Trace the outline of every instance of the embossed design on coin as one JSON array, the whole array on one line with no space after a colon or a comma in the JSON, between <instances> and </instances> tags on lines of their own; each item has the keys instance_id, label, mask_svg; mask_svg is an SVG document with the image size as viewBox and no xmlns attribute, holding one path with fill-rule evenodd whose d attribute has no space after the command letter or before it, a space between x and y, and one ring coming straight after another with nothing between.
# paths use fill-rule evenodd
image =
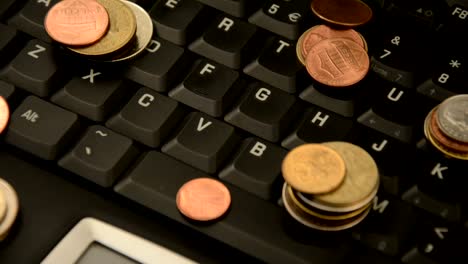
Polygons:
<instances>
[{"instance_id":1,"label":"embossed design on coin","mask_svg":"<svg viewBox=\"0 0 468 264\"><path fill-rule=\"evenodd\" d=\"M359 33L352 29L342 30L333 29L328 26L324 25L318 25L311 28L305 36L302 45L302 54L305 58L311 49L311 48L324 39L337 38L345 38L353 41L360 45L364 49L366 46L364 40Z\"/></svg>"},{"instance_id":2,"label":"embossed design on coin","mask_svg":"<svg viewBox=\"0 0 468 264\"><path fill-rule=\"evenodd\" d=\"M83 55L92 56L99 56L108 55L125 47L134 37L136 30L136 20L132 11L129 7L119 0L95 0L104 6L108 13L110 21L109 29L102 39L92 45L83 47L69 47L70 50Z\"/></svg>"},{"instance_id":3,"label":"embossed design on coin","mask_svg":"<svg viewBox=\"0 0 468 264\"><path fill-rule=\"evenodd\" d=\"M437 120L438 107L437 107L430 112L430 119L429 130L432 135L436 141L450 149L457 152L464 153L468 153L468 143L464 143L448 137L443 133L438 125Z\"/></svg>"},{"instance_id":4,"label":"embossed design on coin","mask_svg":"<svg viewBox=\"0 0 468 264\"><path fill-rule=\"evenodd\" d=\"M9 121L10 116L10 112L8 103L7 102L4 98L0 96L0 134L4 131Z\"/></svg>"},{"instance_id":5,"label":"embossed design on coin","mask_svg":"<svg viewBox=\"0 0 468 264\"><path fill-rule=\"evenodd\" d=\"M6 203L6 212L4 216L2 221L0 221L0 242L6 237L8 233L15 221L19 210L19 201L16 192L10 184L4 180L0 178L0 191L4 196Z\"/></svg>"},{"instance_id":6,"label":"embossed design on coin","mask_svg":"<svg viewBox=\"0 0 468 264\"><path fill-rule=\"evenodd\" d=\"M178 191L176 199L177 206L181 213L192 220L203 221L208 221L216 219L222 216L229 208L231 201L230 193L226 186L219 181L209 178L197 178L185 183Z\"/></svg>"},{"instance_id":7,"label":"embossed design on coin","mask_svg":"<svg viewBox=\"0 0 468 264\"><path fill-rule=\"evenodd\" d=\"M319 42L319 43L312 47L306 59L306 68L310 75L317 81L323 84L334 87L346 87L357 83L365 77L370 67L370 62L366 51L356 43L348 39L340 38L336 38L332 39L326 39Z\"/></svg>"},{"instance_id":8,"label":"embossed design on coin","mask_svg":"<svg viewBox=\"0 0 468 264\"><path fill-rule=\"evenodd\" d=\"M282 165L282 169L284 180L295 189L305 193L316 194L328 192L338 187L343 181L345 174L345 164L343 160L337 152L330 148L319 144L306 144L295 148L288 153L284 159Z\"/></svg>"},{"instance_id":9,"label":"embossed design on coin","mask_svg":"<svg viewBox=\"0 0 468 264\"><path fill-rule=\"evenodd\" d=\"M468 95L456 95L458 96L453 96L445 100L440 106L438 112L437 119L440 129L448 136L456 140L466 143L468 143Z\"/></svg>"},{"instance_id":10,"label":"embossed design on coin","mask_svg":"<svg viewBox=\"0 0 468 264\"><path fill-rule=\"evenodd\" d=\"M96 1L84 0L63 0L54 5L47 14L45 21L45 29L51 38L61 43L68 45L89 45L99 40L107 31L109 23L109 17L104 7Z\"/></svg>"},{"instance_id":11,"label":"embossed design on coin","mask_svg":"<svg viewBox=\"0 0 468 264\"><path fill-rule=\"evenodd\" d=\"M323 20L330 23L341 26L353 27L365 24L372 19L373 14L372 10L368 5L361 1L357 0L313 0L311 4L311 8L313 13L318 17Z\"/></svg>"}]
</instances>

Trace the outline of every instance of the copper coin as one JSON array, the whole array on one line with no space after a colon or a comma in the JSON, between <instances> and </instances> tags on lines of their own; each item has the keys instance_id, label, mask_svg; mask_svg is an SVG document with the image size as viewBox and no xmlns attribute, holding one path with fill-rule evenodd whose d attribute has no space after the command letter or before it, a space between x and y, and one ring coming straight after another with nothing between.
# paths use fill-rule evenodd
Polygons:
<instances>
[{"instance_id":1,"label":"copper coin","mask_svg":"<svg viewBox=\"0 0 468 264\"><path fill-rule=\"evenodd\" d=\"M334 29L326 25L318 25L313 27L312 27L304 38L302 44L302 54L305 58L311 49L311 48L324 39L337 38L345 38L351 40L355 42L365 49L366 46L363 39L359 33L352 29L340 30Z\"/></svg>"},{"instance_id":2,"label":"copper coin","mask_svg":"<svg viewBox=\"0 0 468 264\"><path fill-rule=\"evenodd\" d=\"M7 102L4 98L0 96L0 134L4 131L9 121L10 116L10 112L9 107Z\"/></svg>"},{"instance_id":3,"label":"copper coin","mask_svg":"<svg viewBox=\"0 0 468 264\"><path fill-rule=\"evenodd\" d=\"M321 83L333 87L346 87L357 83L363 79L369 71L370 61L367 52L358 44L353 41L343 38L334 38L332 39L324 39L314 46L311 49L306 59L306 67L308 72L312 78Z\"/></svg>"},{"instance_id":4,"label":"copper coin","mask_svg":"<svg viewBox=\"0 0 468 264\"><path fill-rule=\"evenodd\" d=\"M178 191L176 199L177 206L181 213L192 220L203 221L208 221L216 219L222 216L229 208L231 201L230 193L226 186L219 181L209 178L197 178L185 183Z\"/></svg>"},{"instance_id":5,"label":"copper coin","mask_svg":"<svg viewBox=\"0 0 468 264\"><path fill-rule=\"evenodd\" d=\"M94 0L63 0L54 5L47 14L45 21L45 28L50 37L56 41L68 45L76 46L85 45L89 45L97 41L103 37L107 30L109 25L109 17L107 11L101 4Z\"/></svg>"},{"instance_id":6,"label":"copper coin","mask_svg":"<svg viewBox=\"0 0 468 264\"><path fill-rule=\"evenodd\" d=\"M352 27L362 25L370 21L373 15L372 9L368 5L361 1L357 0L313 0L311 4L311 8L313 13L318 17L323 20L329 23L341 26Z\"/></svg>"},{"instance_id":7,"label":"copper coin","mask_svg":"<svg viewBox=\"0 0 468 264\"><path fill-rule=\"evenodd\" d=\"M438 125L437 120L437 115L438 111L432 111L431 113L430 126L430 131L435 139L443 145L458 152L467 152L468 154L468 144L463 142L457 141L453 139L448 137L443 133Z\"/></svg>"},{"instance_id":8,"label":"copper coin","mask_svg":"<svg viewBox=\"0 0 468 264\"><path fill-rule=\"evenodd\" d=\"M345 163L340 155L331 148L318 144L306 144L295 148L287 154L282 163L282 171L285 181L296 190L306 193L313 194L320 194L329 192L337 188L344 180L346 170Z\"/></svg>"}]
</instances>

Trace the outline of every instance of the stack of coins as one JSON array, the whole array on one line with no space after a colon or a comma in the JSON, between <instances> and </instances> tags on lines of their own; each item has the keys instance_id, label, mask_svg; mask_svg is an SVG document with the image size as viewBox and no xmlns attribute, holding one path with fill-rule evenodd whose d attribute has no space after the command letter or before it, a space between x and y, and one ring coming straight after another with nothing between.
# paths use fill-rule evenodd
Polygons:
<instances>
[{"instance_id":1,"label":"stack of coins","mask_svg":"<svg viewBox=\"0 0 468 264\"><path fill-rule=\"evenodd\" d=\"M4 240L8 234L16 219L18 214L19 208L19 201L16 192L10 184L4 180L0 178L0 241Z\"/></svg>"},{"instance_id":2,"label":"stack of coins","mask_svg":"<svg viewBox=\"0 0 468 264\"><path fill-rule=\"evenodd\" d=\"M46 16L44 23L47 32L52 39L63 45L72 52L96 61L113 62L121 61L131 59L137 56L147 47L151 40L153 33L153 26L151 18L145 10L138 5L132 2L123 0L62 0L56 4L51 8Z\"/></svg>"},{"instance_id":3,"label":"stack of coins","mask_svg":"<svg viewBox=\"0 0 468 264\"><path fill-rule=\"evenodd\" d=\"M379 184L379 175L377 165L369 154L358 146L345 142L327 142L319 144L306 144L295 148L288 153L283 161L282 171L285 182L282 193L282 199L285 207L289 214L299 222L308 227L324 231L339 231L355 226L363 220L369 212L371 203L378 190Z\"/></svg>"},{"instance_id":4,"label":"stack of coins","mask_svg":"<svg viewBox=\"0 0 468 264\"><path fill-rule=\"evenodd\" d=\"M426 137L433 146L448 157L463 160L468 160L468 95L464 94L450 97L430 111L425 120L424 127L424 132Z\"/></svg>"},{"instance_id":5,"label":"stack of coins","mask_svg":"<svg viewBox=\"0 0 468 264\"><path fill-rule=\"evenodd\" d=\"M316 16L324 21L326 24L314 26L302 34L297 43L296 50L297 56L300 62L305 65L308 72L313 79L322 84L331 87L349 87L361 81L366 75L369 70L370 64L369 57L367 53L368 49L367 43L362 35L350 27L357 26L367 23L372 17L372 10L363 2L356 0L314 0L311 5L311 9Z\"/></svg>"}]
</instances>

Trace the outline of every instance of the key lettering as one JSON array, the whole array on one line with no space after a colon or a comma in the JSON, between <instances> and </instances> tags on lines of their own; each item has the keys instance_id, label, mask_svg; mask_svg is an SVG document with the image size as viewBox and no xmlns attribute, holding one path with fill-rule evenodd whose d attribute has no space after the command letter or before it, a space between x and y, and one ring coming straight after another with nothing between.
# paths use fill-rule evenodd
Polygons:
<instances>
[{"instance_id":1,"label":"key lettering","mask_svg":"<svg viewBox=\"0 0 468 264\"><path fill-rule=\"evenodd\" d=\"M388 142L387 140L383 140L380 144L375 143L372 145L372 149L378 152L380 152L384 149Z\"/></svg>"},{"instance_id":2,"label":"key lettering","mask_svg":"<svg viewBox=\"0 0 468 264\"><path fill-rule=\"evenodd\" d=\"M276 4L272 4L268 11L269 14L276 14L278 11L280 7L280 6Z\"/></svg>"},{"instance_id":3,"label":"key lettering","mask_svg":"<svg viewBox=\"0 0 468 264\"><path fill-rule=\"evenodd\" d=\"M153 95L149 94L143 94L138 101L138 104L141 106L146 107L144 108L149 107L154 100L155 99Z\"/></svg>"},{"instance_id":4,"label":"key lettering","mask_svg":"<svg viewBox=\"0 0 468 264\"><path fill-rule=\"evenodd\" d=\"M257 92L255 96L256 98L257 99L261 101L266 101L271 93L271 91L265 88L260 88Z\"/></svg>"},{"instance_id":5,"label":"key lettering","mask_svg":"<svg viewBox=\"0 0 468 264\"><path fill-rule=\"evenodd\" d=\"M37 3L42 3L47 7L49 7L50 3L51 0L37 0Z\"/></svg>"},{"instance_id":6,"label":"key lettering","mask_svg":"<svg viewBox=\"0 0 468 264\"><path fill-rule=\"evenodd\" d=\"M314 124L316 124L317 121L320 121L319 126L322 127L323 127L325 123L326 123L329 118L329 115L326 115L322 116L322 112L320 111L319 110L311 121Z\"/></svg>"},{"instance_id":7,"label":"key lettering","mask_svg":"<svg viewBox=\"0 0 468 264\"><path fill-rule=\"evenodd\" d=\"M448 228L444 227L436 227L435 226L434 231L438 237L442 240L445 238L444 233L447 233L449 231Z\"/></svg>"},{"instance_id":8,"label":"key lettering","mask_svg":"<svg viewBox=\"0 0 468 264\"><path fill-rule=\"evenodd\" d=\"M213 122L209 121L205 123L204 124L204 119L205 118L201 117L198 124L197 129L198 132L201 132L202 131L211 125L212 123Z\"/></svg>"},{"instance_id":9,"label":"key lettering","mask_svg":"<svg viewBox=\"0 0 468 264\"><path fill-rule=\"evenodd\" d=\"M155 40L151 40L147 47L146 48L147 51L151 53L153 53L159 50L161 46L161 43Z\"/></svg>"},{"instance_id":10,"label":"key lettering","mask_svg":"<svg viewBox=\"0 0 468 264\"><path fill-rule=\"evenodd\" d=\"M398 90L394 87L387 96L388 99L395 102L398 102L401 98L404 93L405 92L400 90L398 93L398 95L395 95L395 92Z\"/></svg>"},{"instance_id":11,"label":"key lettering","mask_svg":"<svg viewBox=\"0 0 468 264\"><path fill-rule=\"evenodd\" d=\"M279 40L280 46L277 48L276 53L280 53L283 49L285 47L289 47L290 45L290 44L282 40Z\"/></svg>"},{"instance_id":12,"label":"key lettering","mask_svg":"<svg viewBox=\"0 0 468 264\"><path fill-rule=\"evenodd\" d=\"M217 68L213 65L208 63L207 62L200 72L200 75L204 75L206 72L211 73L214 71L211 71Z\"/></svg>"},{"instance_id":13,"label":"key lettering","mask_svg":"<svg viewBox=\"0 0 468 264\"><path fill-rule=\"evenodd\" d=\"M31 109L27 111L20 116L31 122L32 123L36 123L39 118L39 115Z\"/></svg>"},{"instance_id":14,"label":"key lettering","mask_svg":"<svg viewBox=\"0 0 468 264\"><path fill-rule=\"evenodd\" d=\"M465 10L461 8L457 7L456 7L454 11L452 13L453 16L458 16L459 19L463 19L464 21L468 15L468 10Z\"/></svg>"},{"instance_id":15,"label":"key lettering","mask_svg":"<svg viewBox=\"0 0 468 264\"><path fill-rule=\"evenodd\" d=\"M389 201L387 200L383 200L383 201L379 203L378 198L378 196L375 196L373 200L373 204L372 208L374 211L378 211L380 214L384 213L384 212L389 204Z\"/></svg>"},{"instance_id":16,"label":"key lettering","mask_svg":"<svg viewBox=\"0 0 468 264\"><path fill-rule=\"evenodd\" d=\"M386 49L384 49L384 54L380 56L380 59L382 59L390 55L391 53L392 52Z\"/></svg>"},{"instance_id":17,"label":"key lettering","mask_svg":"<svg viewBox=\"0 0 468 264\"><path fill-rule=\"evenodd\" d=\"M234 24L234 21L231 19L224 17L223 19L218 26L219 29L224 28L224 31L227 32L229 31Z\"/></svg>"},{"instance_id":18,"label":"key lettering","mask_svg":"<svg viewBox=\"0 0 468 264\"><path fill-rule=\"evenodd\" d=\"M90 69L90 74L82 77L83 80L89 79L89 82L92 84L94 84L94 77L102 74L100 73L102 72L94 72L94 69Z\"/></svg>"},{"instance_id":19,"label":"key lettering","mask_svg":"<svg viewBox=\"0 0 468 264\"><path fill-rule=\"evenodd\" d=\"M36 48L37 49L29 52L28 51L28 55L36 59L40 58L38 57L40 56L36 55L42 52L46 51L46 48L45 48L40 45L36 44L35 46Z\"/></svg>"},{"instance_id":20,"label":"key lettering","mask_svg":"<svg viewBox=\"0 0 468 264\"><path fill-rule=\"evenodd\" d=\"M429 245L428 243L424 249L424 252L427 253L429 253L433 251L434 247L433 245L429 243Z\"/></svg>"},{"instance_id":21,"label":"key lettering","mask_svg":"<svg viewBox=\"0 0 468 264\"><path fill-rule=\"evenodd\" d=\"M441 180L445 179L444 178L443 175L443 171L447 170L449 168L447 167L442 167L440 163L437 163L437 164L433 169L431 172L431 176L432 174L433 176L437 175L437 177Z\"/></svg>"},{"instance_id":22,"label":"key lettering","mask_svg":"<svg viewBox=\"0 0 468 264\"><path fill-rule=\"evenodd\" d=\"M250 151L251 154L258 157L261 157L266 149L267 149L267 146L264 144L260 142L256 142L256 143L252 148Z\"/></svg>"},{"instance_id":23,"label":"key lettering","mask_svg":"<svg viewBox=\"0 0 468 264\"><path fill-rule=\"evenodd\" d=\"M172 9L176 8L176 7L179 2L180 1L174 0L167 0L165 4L168 7Z\"/></svg>"}]
</instances>

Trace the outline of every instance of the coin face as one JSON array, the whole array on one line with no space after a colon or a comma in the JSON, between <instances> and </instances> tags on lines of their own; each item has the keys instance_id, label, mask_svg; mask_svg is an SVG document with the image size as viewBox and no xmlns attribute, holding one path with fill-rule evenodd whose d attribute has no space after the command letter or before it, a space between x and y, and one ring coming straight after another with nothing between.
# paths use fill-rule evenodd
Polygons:
<instances>
[{"instance_id":1,"label":"coin face","mask_svg":"<svg viewBox=\"0 0 468 264\"><path fill-rule=\"evenodd\" d=\"M337 188L342 183L345 176L345 164L343 160L337 152L330 148L319 144L306 144L295 148L288 153L284 159L282 165L282 171L285 181L295 189L299 191L311 194L317 194L329 192Z\"/></svg>"},{"instance_id":2,"label":"coin face","mask_svg":"<svg viewBox=\"0 0 468 264\"><path fill-rule=\"evenodd\" d=\"M368 5L361 1L357 0L314 0L311 4L311 8L313 13L318 17L323 20L329 23L341 26L352 27L359 26L364 24L370 21L373 15L372 9Z\"/></svg>"},{"instance_id":3,"label":"coin face","mask_svg":"<svg viewBox=\"0 0 468 264\"><path fill-rule=\"evenodd\" d=\"M337 30L325 25L318 25L311 28L308 32L304 38L302 45L302 54L305 58L313 46L314 46L322 40L326 39L335 38L343 38L348 39L355 42L364 49L365 45L363 39L358 32L352 29L342 30Z\"/></svg>"},{"instance_id":4,"label":"coin face","mask_svg":"<svg viewBox=\"0 0 468 264\"><path fill-rule=\"evenodd\" d=\"M216 219L222 216L229 208L231 201L230 193L226 186L219 181L209 178L198 178L185 183L179 190L176 199L177 206L180 212L187 217L193 220L202 221L208 221Z\"/></svg>"},{"instance_id":5,"label":"coin face","mask_svg":"<svg viewBox=\"0 0 468 264\"><path fill-rule=\"evenodd\" d=\"M437 115L438 111L436 110L439 108L435 108L437 109L432 110L430 114L431 115L430 120L430 125L429 130L432 135L436 141L437 140L440 143L448 148L461 153L468 153L468 143L464 143L447 137L440 129L437 122Z\"/></svg>"},{"instance_id":6,"label":"coin face","mask_svg":"<svg viewBox=\"0 0 468 264\"><path fill-rule=\"evenodd\" d=\"M344 161L346 169L346 176L339 188L331 192L319 195L314 195L314 200L320 203L335 207L348 207L365 200L375 191L379 181L379 174L377 166L372 157L363 149L353 144L345 142L327 142L322 144L333 149L340 154Z\"/></svg>"},{"instance_id":7,"label":"coin face","mask_svg":"<svg viewBox=\"0 0 468 264\"><path fill-rule=\"evenodd\" d=\"M367 53L363 48L353 41L342 38L334 38L332 39L324 39L311 48L307 57L306 58L306 67L308 72L312 78L321 83L333 87L346 87L357 83L365 77L369 69L370 63Z\"/></svg>"},{"instance_id":8,"label":"coin face","mask_svg":"<svg viewBox=\"0 0 468 264\"><path fill-rule=\"evenodd\" d=\"M3 221L0 221L0 241L4 239L7 235L11 227L14 223L16 219L19 209L19 203L17 195L14 189L9 183L4 180L0 178L0 191L4 196L6 203L6 213L4 214Z\"/></svg>"},{"instance_id":9,"label":"coin face","mask_svg":"<svg viewBox=\"0 0 468 264\"><path fill-rule=\"evenodd\" d=\"M105 8L96 1L82 0L62 0L53 6L47 14L44 24L47 32L51 38L58 42L68 45L89 45L99 40L107 31L109 23L109 17Z\"/></svg>"},{"instance_id":10,"label":"coin face","mask_svg":"<svg viewBox=\"0 0 468 264\"><path fill-rule=\"evenodd\" d=\"M131 59L137 56L142 52L143 52L150 42L152 38L153 34L153 25L152 20L148 13L142 8L138 5L132 2L123 0L123 1L133 12L135 16L137 25L136 29L135 38L133 42L131 47L125 52L123 54L113 58L109 61L116 62Z\"/></svg>"},{"instance_id":11,"label":"coin face","mask_svg":"<svg viewBox=\"0 0 468 264\"><path fill-rule=\"evenodd\" d=\"M4 131L9 121L10 116L10 112L8 103L7 102L4 98L0 96L0 134Z\"/></svg>"},{"instance_id":12,"label":"coin face","mask_svg":"<svg viewBox=\"0 0 468 264\"><path fill-rule=\"evenodd\" d=\"M451 97L447 99L440 105L437 116L437 121L441 130L449 137L462 142L468 143L468 94L464 94Z\"/></svg>"},{"instance_id":13,"label":"coin face","mask_svg":"<svg viewBox=\"0 0 468 264\"><path fill-rule=\"evenodd\" d=\"M102 39L92 45L84 47L73 47L68 49L80 54L90 56L101 56L108 55L125 47L134 37L136 30L136 21L135 16L129 7L119 0L95 0L98 2L107 10L110 22L109 29Z\"/></svg>"}]
</instances>

